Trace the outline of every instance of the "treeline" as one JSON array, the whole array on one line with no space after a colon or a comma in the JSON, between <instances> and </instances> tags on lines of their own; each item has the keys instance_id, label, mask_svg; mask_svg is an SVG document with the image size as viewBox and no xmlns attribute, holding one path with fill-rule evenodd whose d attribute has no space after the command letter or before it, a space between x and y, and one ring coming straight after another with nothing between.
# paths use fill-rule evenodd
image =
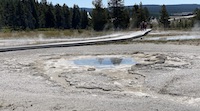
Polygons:
<instances>
[{"instance_id":1,"label":"treeline","mask_svg":"<svg viewBox=\"0 0 200 111\"><path fill-rule=\"evenodd\" d=\"M88 19L87 12L84 10L80 10L78 6L76 5L75 4L73 8L69 8L65 3L63 6L58 5L60 4L54 5L51 3L49 3L45 0L41 0L41 2L37 2L36 0L0 0L0 26L2 27L6 27L15 30L38 29L36 28L49 28L68 29L72 28L75 29L79 28L83 29L87 28L89 22Z\"/></svg>"},{"instance_id":2,"label":"treeline","mask_svg":"<svg viewBox=\"0 0 200 111\"><path fill-rule=\"evenodd\" d=\"M195 17L198 22L200 22L200 9L196 9L195 11L196 17Z\"/></svg>"},{"instance_id":3,"label":"treeline","mask_svg":"<svg viewBox=\"0 0 200 111\"><path fill-rule=\"evenodd\" d=\"M110 1L108 4L108 8L103 7L102 2L102 0L93 0L93 4L95 8L93 9L92 14L92 26L94 30L99 31L106 29L123 29L132 28L136 28L140 27L140 23L143 21L149 22L148 21L150 20L148 8L142 6L142 3L140 3L140 5L135 4L133 8L131 8L131 9L124 6L123 1L124 0L108 0Z\"/></svg>"},{"instance_id":4,"label":"treeline","mask_svg":"<svg viewBox=\"0 0 200 111\"><path fill-rule=\"evenodd\" d=\"M200 9L196 8L198 9L194 10L193 15L194 13L194 17L187 18L186 16L184 19L183 15L181 19L177 18L175 18L172 20L171 18L171 21L167 10L165 5L164 4L161 8L159 20L159 23L160 27L174 29L186 29L193 28L195 24L200 24Z\"/></svg>"},{"instance_id":5,"label":"treeline","mask_svg":"<svg viewBox=\"0 0 200 111\"><path fill-rule=\"evenodd\" d=\"M150 15L147 7L143 7L142 2L138 5L136 4L131 8L124 7L123 0L109 0L108 6L106 9L102 4L102 0L93 0L92 4L95 6L92 12L88 12L80 8L76 5L70 8L66 4L60 5L54 5L46 0L42 0L39 2L36 0L0 0L0 28L8 28L12 30L30 30L42 28L70 29L93 29L99 31L113 29L117 30L120 29L135 28L139 28L142 21L150 22ZM158 19L159 27L162 26L165 28L183 27L185 28L193 26L195 19L186 20L178 21L169 21L169 15L166 9L165 5L161 6L160 16ZM198 15L200 15L198 9L194 12ZM199 19L200 17L198 16L195 18Z\"/></svg>"},{"instance_id":6,"label":"treeline","mask_svg":"<svg viewBox=\"0 0 200 111\"><path fill-rule=\"evenodd\" d=\"M61 6L60 4L54 5L46 0L36 1L38 0L0 0L0 28L8 28L12 30L22 30L44 28L68 29L93 29L99 31L112 28L117 29L125 29L131 27L138 27L138 25L141 21L145 21L149 19L148 14L148 10L142 7L142 4L138 5L135 5L133 9L128 9L123 6L122 0L113 0L113 2L118 4L113 4L108 7L110 8L104 8L102 5L102 0L94 0L93 2L94 8L92 12L87 12L84 10L79 8L79 6L75 5L70 8L65 4Z\"/></svg>"}]
</instances>

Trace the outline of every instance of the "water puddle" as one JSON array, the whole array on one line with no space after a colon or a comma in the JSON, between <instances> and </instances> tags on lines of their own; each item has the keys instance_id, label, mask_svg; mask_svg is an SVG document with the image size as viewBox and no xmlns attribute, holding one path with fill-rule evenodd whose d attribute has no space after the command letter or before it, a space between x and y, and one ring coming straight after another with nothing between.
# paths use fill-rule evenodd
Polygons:
<instances>
[{"instance_id":1,"label":"water puddle","mask_svg":"<svg viewBox=\"0 0 200 111\"><path fill-rule=\"evenodd\" d=\"M127 58L113 57L98 57L96 58L87 58L77 59L73 61L75 65L82 66L92 66L98 68L113 68L117 66L133 65L137 63L131 58Z\"/></svg>"}]
</instances>

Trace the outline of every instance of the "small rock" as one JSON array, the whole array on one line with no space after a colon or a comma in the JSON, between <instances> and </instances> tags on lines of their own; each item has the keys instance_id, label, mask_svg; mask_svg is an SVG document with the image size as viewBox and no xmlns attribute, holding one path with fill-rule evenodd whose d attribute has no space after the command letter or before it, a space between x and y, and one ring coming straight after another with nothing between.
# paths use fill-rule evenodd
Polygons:
<instances>
[{"instance_id":1,"label":"small rock","mask_svg":"<svg viewBox=\"0 0 200 111\"><path fill-rule=\"evenodd\" d=\"M142 52L136 51L138 52L134 52L131 54L145 54Z\"/></svg>"},{"instance_id":2,"label":"small rock","mask_svg":"<svg viewBox=\"0 0 200 111\"><path fill-rule=\"evenodd\" d=\"M134 72L134 68L133 67L132 69L133 65L130 70L128 70L129 75L130 74Z\"/></svg>"},{"instance_id":3,"label":"small rock","mask_svg":"<svg viewBox=\"0 0 200 111\"><path fill-rule=\"evenodd\" d=\"M88 68L87 71L95 71L97 69L93 68Z\"/></svg>"},{"instance_id":4,"label":"small rock","mask_svg":"<svg viewBox=\"0 0 200 111\"><path fill-rule=\"evenodd\" d=\"M55 69L57 67L53 66L49 68Z\"/></svg>"},{"instance_id":5,"label":"small rock","mask_svg":"<svg viewBox=\"0 0 200 111\"><path fill-rule=\"evenodd\" d=\"M165 63L165 59L161 59L155 62L157 64L164 64Z\"/></svg>"}]
</instances>

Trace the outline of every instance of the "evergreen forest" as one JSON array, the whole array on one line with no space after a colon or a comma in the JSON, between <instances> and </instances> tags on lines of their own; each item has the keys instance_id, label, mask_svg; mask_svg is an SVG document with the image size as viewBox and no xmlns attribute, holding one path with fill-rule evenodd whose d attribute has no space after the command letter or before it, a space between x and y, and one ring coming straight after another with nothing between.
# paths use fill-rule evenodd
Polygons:
<instances>
[{"instance_id":1,"label":"evergreen forest","mask_svg":"<svg viewBox=\"0 0 200 111\"><path fill-rule=\"evenodd\" d=\"M125 29L131 26L134 27L138 27L139 22L148 20L149 18L148 13L148 9L142 7L142 4L138 5L135 5L133 9L125 8L123 4L120 1L122 0L112 0L115 1L119 1L114 4L109 6L111 7L107 8L102 6L102 0L95 0L91 3L94 5L92 12L88 12L77 5L75 5L72 7L68 7L67 4L63 4L62 6L58 4L54 5L46 0L36 1L38 0L0 0L0 28L7 28L13 30L32 30L42 28L68 29L93 29L99 31L112 28L115 29ZM130 18L134 18L131 21ZM133 23L135 25L129 25ZM116 5L118 6L113 6Z\"/></svg>"},{"instance_id":2,"label":"evergreen forest","mask_svg":"<svg viewBox=\"0 0 200 111\"><path fill-rule=\"evenodd\" d=\"M68 7L67 3L62 5L62 6L58 4L54 5L46 0L40 0L42 1L34 0L0 0L0 29L6 28L12 30L31 30L44 28L65 29L91 29L97 31L107 30L112 29L118 30L119 29L136 28L140 28L140 23L143 21L149 22L151 18L150 13L147 7L143 7L142 3L136 4L131 8L125 7L122 0L109 0L111 1L106 8L102 4L102 0L93 0L92 4L93 4L94 8L90 12L85 10L84 8L80 8L77 4L72 7ZM158 20L160 24L167 28L170 27L169 15L164 4L161 8L159 20ZM199 11L198 9L194 12L198 15L196 18L199 19ZM191 22L189 26L193 27L193 22ZM175 22L172 25L174 26ZM194 20L189 20L192 21Z\"/></svg>"}]
</instances>

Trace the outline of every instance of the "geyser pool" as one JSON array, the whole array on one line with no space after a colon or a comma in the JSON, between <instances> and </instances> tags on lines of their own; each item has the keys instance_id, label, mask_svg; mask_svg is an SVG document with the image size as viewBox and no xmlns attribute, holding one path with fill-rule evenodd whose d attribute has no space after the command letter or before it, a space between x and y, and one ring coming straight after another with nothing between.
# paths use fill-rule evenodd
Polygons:
<instances>
[{"instance_id":1,"label":"geyser pool","mask_svg":"<svg viewBox=\"0 0 200 111\"><path fill-rule=\"evenodd\" d=\"M92 66L98 68L113 68L117 66L132 65L136 64L136 63L132 58L116 57L93 57L91 58L87 58L77 59L73 61L75 65L84 66Z\"/></svg>"}]
</instances>

